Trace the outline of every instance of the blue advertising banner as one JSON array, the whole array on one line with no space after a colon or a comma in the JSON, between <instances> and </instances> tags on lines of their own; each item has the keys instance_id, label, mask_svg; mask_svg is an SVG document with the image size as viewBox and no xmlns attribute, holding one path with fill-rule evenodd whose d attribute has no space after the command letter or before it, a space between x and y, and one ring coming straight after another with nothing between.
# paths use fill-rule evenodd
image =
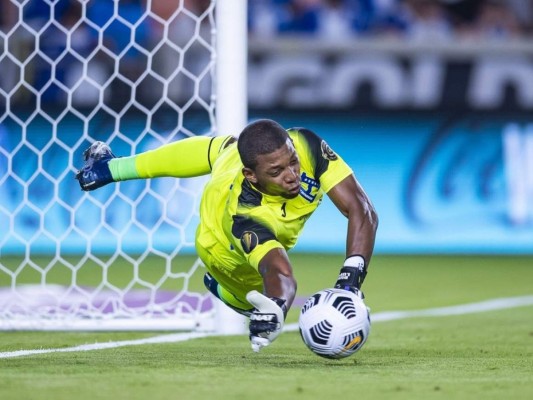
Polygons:
<instances>
[{"instance_id":1,"label":"blue advertising banner","mask_svg":"<svg viewBox=\"0 0 533 400\"><path fill-rule=\"evenodd\" d=\"M533 254L533 122L520 115L490 115L394 114L300 113L253 114L251 119L266 117L276 119L286 127L303 126L313 130L325 139L349 164L374 203L380 218L375 253L502 253ZM62 137L58 129L52 136L46 120L26 131L24 139L19 125L7 123L0 127L0 254L31 252L48 253L113 253L116 248L141 254L150 246L161 251L194 251L194 234L198 220L197 210L204 179L159 179L151 181L133 181L109 186L88 194L81 192L74 178L75 167L81 165L82 152L89 142L80 143L74 133L75 120L61 126L70 133ZM326 197L315 214L309 221L294 251L316 251L345 252L346 220ZM117 155L125 155L155 147L167 141L181 139L183 135L152 134L140 142L136 137L140 131L134 115L121 123L120 136L100 128L98 139L110 142ZM196 131L201 133L207 130L207 122L199 123Z\"/></svg>"},{"instance_id":2,"label":"blue advertising banner","mask_svg":"<svg viewBox=\"0 0 533 400\"><path fill-rule=\"evenodd\" d=\"M532 121L520 116L412 114L395 114L355 115L339 114L280 116L279 120L286 126L304 124L318 133L348 162L378 211L380 222L376 244L376 253L512 253L533 254L533 148ZM326 200L308 223L297 249L344 252L346 220L336 210L332 203ZM513 129L520 146L514 146L504 137Z\"/></svg>"}]
</instances>

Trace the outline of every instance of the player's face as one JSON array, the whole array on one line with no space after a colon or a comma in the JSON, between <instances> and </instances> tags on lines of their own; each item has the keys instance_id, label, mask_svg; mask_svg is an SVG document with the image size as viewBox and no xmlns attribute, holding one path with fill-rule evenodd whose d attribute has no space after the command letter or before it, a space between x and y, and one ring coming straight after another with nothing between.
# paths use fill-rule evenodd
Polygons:
<instances>
[{"instance_id":1,"label":"player's face","mask_svg":"<svg viewBox=\"0 0 533 400\"><path fill-rule=\"evenodd\" d=\"M294 198L299 195L300 187L300 164L298 156L290 139L287 139L286 144L277 150L271 153L257 156L257 165L255 169L244 168L243 172L246 178L258 189L265 194L272 195L281 196L288 199Z\"/></svg>"}]
</instances>

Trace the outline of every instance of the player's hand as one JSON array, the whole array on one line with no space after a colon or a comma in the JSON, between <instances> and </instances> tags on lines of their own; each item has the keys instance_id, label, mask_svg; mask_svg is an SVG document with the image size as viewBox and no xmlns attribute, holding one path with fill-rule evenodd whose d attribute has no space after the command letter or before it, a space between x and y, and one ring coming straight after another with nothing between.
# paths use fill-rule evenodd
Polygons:
<instances>
[{"instance_id":1,"label":"player's hand","mask_svg":"<svg viewBox=\"0 0 533 400\"><path fill-rule=\"evenodd\" d=\"M87 149L83 152L84 163L83 167L77 173L75 177L78 181L82 190L87 191L94 190L114 181L111 174L108 164L111 159L115 158L115 156L108 145L100 141L96 141Z\"/></svg>"},{"instance_id":2,"label":"player's hand","mask_svg":"<svg viewBox=\"0 0 533 400\"><path fill-rule=\"evenodd\" d=\"M280 334L284 324L284 313L281 307L273 300L254 290L249 292L246 296L247 301L255 307L250 317L250 322L249 326L251 346L254 352L259 352L262 348L271 344Z\"/></svg>"},{"instance_id":3,"label":"player's hand","mask_svg":"<svg viewBox=\"0 0 533 400\"><path fill-rule=\"evenodd\" d=\"M360 288L366 275L367 269L365 259L360 255L349 256L345 261L344 265L341 269L336 283L334 287L346 290L351 291L357 295L362 299L364 299L364 295Z\"/></svg>"}]
</instances>

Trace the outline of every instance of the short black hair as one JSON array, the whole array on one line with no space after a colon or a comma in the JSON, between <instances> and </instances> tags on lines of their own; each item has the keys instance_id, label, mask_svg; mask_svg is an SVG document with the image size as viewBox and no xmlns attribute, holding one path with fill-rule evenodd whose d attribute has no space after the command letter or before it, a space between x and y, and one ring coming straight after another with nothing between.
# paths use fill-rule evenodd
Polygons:
<instances>
[{"instance_id":1,"label":"short black hair","mask_svg":"<svg viewBox=\"0 0 533 400\"><path fill-rule=\"evenodd\" d=\"M238 137L238 149L242 163L246 168L255 169L257 165L257 155L269 154L281 148L287 141L289 137L287 131L278 123L269 119L261 119L247 125Z\"/></svg>"}]
</instances>

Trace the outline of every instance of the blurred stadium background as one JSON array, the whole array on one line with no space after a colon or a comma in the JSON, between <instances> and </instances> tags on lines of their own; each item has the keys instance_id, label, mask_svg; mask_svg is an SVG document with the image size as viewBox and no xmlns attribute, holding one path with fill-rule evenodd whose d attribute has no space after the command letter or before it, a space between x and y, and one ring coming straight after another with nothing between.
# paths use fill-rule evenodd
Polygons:
<instances>
[{"instance_id":1,"label":"blurred stadium background","mask_svg":"<svg viewBox=\"0 0 533 400\"><path fill-rule=\"evenodd\" d=\"M287 127L304 126L314 130L347 160L374 202L380 216L375 256L400 254L511 255L533 256L533 2L526 0L248 0L248 118L273 117ZM105 201L111 191L96 194L92 200L78 192L72 177L89 137L110 142L117 154L128 154L189 135L210 133L214 110L210 94L212 56L210 46L212 2L204 0L122 0L118 3L110 0L13 0L0 2L0 276L1 286L40 281L55 267L52 282L70 281L84 274L76 270L96 260L78 254L101 255L102 263L144 261L147 241L158 254L191 253L195 222L194 209L202 182L182 183L178 190L169 190L163 180L147 192L145 184L123 184L111 203ZM344 220L326 200L307 226L294 252L343 253L345 240ZM146 210L139 217L143 227L131 226L131 214L140 207ZM139 279L158 289L159 276ZM132 289L127 278L113 286ZM160 223L162 210L174 223ZM101 265L98 275L114 276ZM138 280L137 270L129 268L128 275ZM164 46L158 46L163 36L169 38ZM80 75L91 77L79 85ZM154 264L165 271L165 261ZM180 66L186 73L173 74Z\"/></svg>"},{"instance_id":2,"label":"blurred stadium background","mask_svg":"<svg viewBox=\"0 0 533 400\"><path fill-rule=\"evenodd\" d=\"M370 339L361 353L338 364L309 353L295 329L299 308L306 296L331 284L344 257L345 223L326 198L310 221L291 257L298 282L298 297L287 318L288 331L266 350L253 355L245 335L228 336L199 332L155 332L147 313L170 316L213 308L202 284L202 268L195 260L193 240L202 180L126 182L86 195L73 179L85 149L93 139L109 142L117 154L126 155L185 137L212 133L217 108L212 94L214 2L206 0L0 0L0 330L10 330L25 312L46 318L38 330L0 333L0 399L212 399L288 399L356 396L367 399L533 399L532 362L533 196L533 0L248 0L247 119L274 118L286 126L306 126L321 135L347 160L376 205L380 220L375 252L364 289L374 319ZM93 322L113 312L121 316L139 316L146 323L124 332L93 332L100 326ZM80 315L84 332L43 332L49 320L60 319L63 312Z\"/></svg>"}]
</instances>

